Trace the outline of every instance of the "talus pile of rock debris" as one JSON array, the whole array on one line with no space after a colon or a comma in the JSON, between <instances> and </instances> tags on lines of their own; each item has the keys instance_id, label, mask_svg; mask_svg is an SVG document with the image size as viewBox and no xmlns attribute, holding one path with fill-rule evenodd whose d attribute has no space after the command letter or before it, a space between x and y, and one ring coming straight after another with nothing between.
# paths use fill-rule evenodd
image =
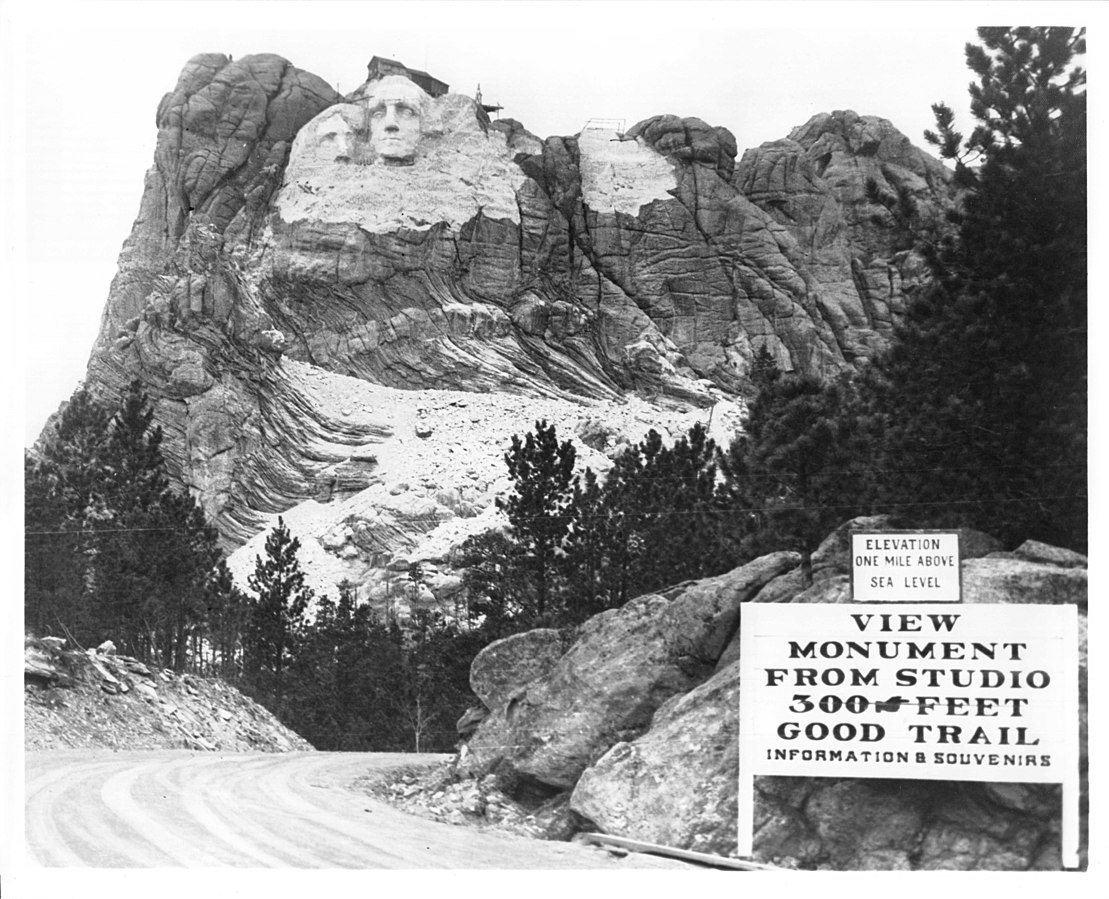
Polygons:
<instances>
[{"instance_id":1,"label":"talus pile of rock debris","mask_svg":"<svg viewBox=\"0 0 1109 899\"><path fill-rule=\"evenodd\" d=\"M129 656L117 654L110 642L89 650L67 649L64 638L40 637L25 636L25 746L28 750L69 749L241 751L281 752L314 749L309 743L279 723L267 710L221 680L153 668Z\"/></svg>"}]
</instances>

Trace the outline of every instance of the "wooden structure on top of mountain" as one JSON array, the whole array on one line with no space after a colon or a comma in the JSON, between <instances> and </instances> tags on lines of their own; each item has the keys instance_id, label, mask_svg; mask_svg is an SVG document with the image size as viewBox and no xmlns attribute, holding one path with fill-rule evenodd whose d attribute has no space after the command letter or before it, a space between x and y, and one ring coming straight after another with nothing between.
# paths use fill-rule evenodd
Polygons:
<instances>
[{"instance_id":1,"label":"wooden structure on top of mountain","mask_svg":"<svg viewBox=\"0 0 1109 899\"><path fill-rule=\"evenodd\" d=\"M486 114L499 113L503 108L503 106L498 104L486 104L483 102L480 82L477 86L474 100Z\"/></svg>"},{"instance_id":2,"label":"wooden structure on top of mountain","mask_svg":"<svg viewBox=\"0 0 1109 899\"><path fill-rule=\"evenodd\" d=\"M423 71L410 69L401 62L374 55L368 64L368 74L367 81L374 81L392 75L397 75L409 78L430 96L436 98L444 95L449 92L449 85Z\"/></svg>"}]
</instances>

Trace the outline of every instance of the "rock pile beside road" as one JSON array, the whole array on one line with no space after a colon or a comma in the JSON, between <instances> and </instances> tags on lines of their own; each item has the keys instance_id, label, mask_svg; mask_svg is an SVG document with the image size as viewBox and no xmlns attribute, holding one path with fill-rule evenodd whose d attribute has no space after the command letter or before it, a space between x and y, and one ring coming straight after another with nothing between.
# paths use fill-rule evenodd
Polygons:
<instances>
[{"instance_id":1,"label":"rock pile beside road","mask_svg":"<svg viewBox=\"0 0 1109 899\"><path fill-rule=\"evenodd\" d=\"M357 784L371 795L411 814L450 824L463 825L546 840L570 840L580 828L577 819L570 813L565 795L544 799L537 796L514 798L502 790L494 774L475 780L459 774L455 759L434 767L410 766L368 775Z\"/></svg>"},{"instance_id":2,"label":"rock pile beside road","mask_svg":"<svg viewBox=\"0 0 1109 899\"><path fill-rule=\"evenodd\" d=\"M86 651L66 649L62 638L25 638L25 747L30 750L103 748L117 750L191 749L201 751L259 751L272 752L314 749L308 742L280 724L267 710L221 680L152 668L133 658L117 654L109 643Z\"/></svg>"}]
</instances>

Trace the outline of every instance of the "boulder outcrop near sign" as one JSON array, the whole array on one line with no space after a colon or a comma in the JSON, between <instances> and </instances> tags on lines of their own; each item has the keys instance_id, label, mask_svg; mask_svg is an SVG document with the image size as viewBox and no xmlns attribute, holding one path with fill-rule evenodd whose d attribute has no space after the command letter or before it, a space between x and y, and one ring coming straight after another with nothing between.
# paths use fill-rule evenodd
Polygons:
<instances>
[{"instance_id":1,"label":"boulder outcrop near sign","mask_svg":"<svg viewBox=\"0 0 1109 899\"><path fill-rule=\"evenodd\" d=\"M589 620L573 644L545 674L523 669L517 689L504 695L468 739L455 769L464 783L508 790L533 803L538 792L549 806L569 796L566 829L593 830L652 843L736 857L740 676L738 641L697 640L686 626L653 665L643 661L667 631L666 624L711 596L714 609L735 609L743 602L806 602L794 579L798 559L776 553L720 577L676 588L663 596L647 596ZM1019 870L1060 868L1060 786L1040 783L960 783L781 776L755 778L755 860L787 866L849 870ZM966 534L965 583L998 583L1017 568L1021 573L990 593L990 602L1023 604L1033 584L1044 602L1075 604L1079 618L1080 770L1086 796L1086 569L1074 554L1031 543L1011 553L989 551L987 536ZM848 534L853 527L873 528L880 520L858 519L833 532L820 548L819 585L846 577L851 565ZM641 679L629 690L627 672L634 669ZM723 620L696 613L700 621Z\"/></svg>"}]
</instances>

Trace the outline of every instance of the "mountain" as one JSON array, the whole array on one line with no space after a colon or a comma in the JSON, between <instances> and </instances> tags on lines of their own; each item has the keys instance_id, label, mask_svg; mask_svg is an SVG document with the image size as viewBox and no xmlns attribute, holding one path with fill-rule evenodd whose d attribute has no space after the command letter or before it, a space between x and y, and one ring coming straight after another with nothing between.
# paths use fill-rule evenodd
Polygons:
<instances>
[{"instance_id":1,"label":"mountain","mask_svg":"<svg viewBox=\"0 0 1109 899\"><path fill-rule=\"evenodd\" d=\"M868 180L886 194L911 194L923 216L938 218L953 197L946 170L883 120L843 110L816 116L787 136L739 155L732 133L692 118L657 115L620 134L590 127L575 136L540 139L511 119L493 121L467 96L432 97L396 76L367 83L347 97L276 55L230 58L207 53L191 59L157 111L159 136L136 221L122 251L85 382L108 400L136 377L144 383L165 433L163 448L175 476L198 496L244 573L261 547L259 533L281 512L313 561L319 588L350 578L364 597L389 603L392 579L412 561L432 562L426 602L447 602L457 583L445 562L450 546L496 522L492 500L506 485L501 457L509 438L545 417L578 443L583 463L602 470L613 448L654 428L672 437L701 420L723 441L740 425L753 356L764 347L784 369L829 377L881 350L924 274L907 229L868 197Z\"/></svg>"}]
</instances>

